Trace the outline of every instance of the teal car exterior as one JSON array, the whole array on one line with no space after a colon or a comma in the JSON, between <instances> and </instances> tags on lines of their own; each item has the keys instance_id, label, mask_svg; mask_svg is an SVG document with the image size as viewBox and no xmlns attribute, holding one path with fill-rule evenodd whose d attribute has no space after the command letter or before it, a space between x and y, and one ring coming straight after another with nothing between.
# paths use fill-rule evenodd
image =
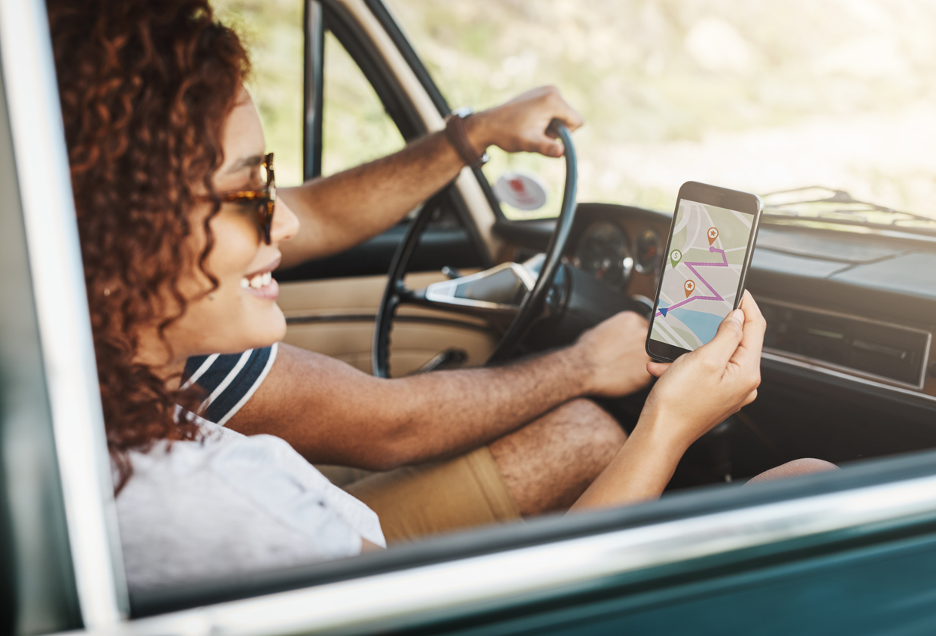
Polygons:
<instances>
[{"instance_id":1,"label":"teal car exterior","mask_svg":"<svg viewBox=\"0 0 936 636\"><path fill-rule=\"evenodd\" d=\"M647 634L931 634L936 632L936 453L925 452L865 462L841 471L749 489L739 485L708 487L670 495L657 502L569 518L555 517L433 540L343 562L256 575L252 579L130 597L124 581L78 243L49 39L41 0L4 0L0 5L0 193L0 258L4 274L0 325L0 630L19 635L64 633L205 636L245 634ZM404 60L430 104L439 97L379 2L308 3L309 41L316 42L315 20L331 7L359 19L358 25L383 25L390 38L370 40L373 47L396 46L396 57L382 52L390 67ZM904 407L925 411L933 406L906 391ZM314 153L306 168L314 172Z\"/></svg>"}]
</instances>

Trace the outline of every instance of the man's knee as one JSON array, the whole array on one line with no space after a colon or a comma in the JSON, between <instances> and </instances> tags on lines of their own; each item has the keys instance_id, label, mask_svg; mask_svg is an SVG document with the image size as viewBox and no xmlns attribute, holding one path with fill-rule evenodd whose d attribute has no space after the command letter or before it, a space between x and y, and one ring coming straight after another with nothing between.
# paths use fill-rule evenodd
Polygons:
<instances>
[{"instance_id":1,"label":"man's knee","mask_svg":"<svg viewBox=\"0 0 936 636\"><path fill-rule=\"evenodd\" d=\"M569 402L556 409L555 414L574 429L574 444L592 449L599 455L607 456L607 462L614 456L626 440L627 436L617 421L609 414L594 402L588 399L581 398Z\"/></svg>"},{"instance_id":2,"label":"man's knee","mask_svg":"<svg viewBox=\"0 0 936 636\"><path fill-rule=\"evenodd\" d=\"M561 405L514 433L492 443L489 448L507 487L522 515L526 516L568 508L609 464L625 441L626 436L614 418L593 402L582 398Z\"/></svg>"}]
</instances>

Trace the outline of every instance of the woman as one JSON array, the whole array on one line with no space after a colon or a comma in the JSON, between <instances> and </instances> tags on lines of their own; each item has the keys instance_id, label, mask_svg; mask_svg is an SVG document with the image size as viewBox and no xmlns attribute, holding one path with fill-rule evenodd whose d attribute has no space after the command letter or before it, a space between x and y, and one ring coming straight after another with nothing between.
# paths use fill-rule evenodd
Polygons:
<instances>
[{"instance_id":1,"label":"woman","mask_svg":"<svg viewBox=\"0 0 936 636\"><path fill-rule=\"evenodd\" d=\"M242 85L250 63L235 33L214 22L206 0L158 0L126 2L50 0L49 7L110 453L114 467L119 519L129 585L135 590L352 555L385 542L375 513L330 483L283 441L269 436L245 437L197 418L201 396L180 382L184 363L190 356L243 350L275 343L285 335L285 320L276 303L277 285L269 274L279 264L279 244L296 232L296 217L275 195L273 172L256 109ZM574 505L575 509L615 505L659 496L689 443L755 398L764 321L752 299L746 295L741 309L730 314L711 343L671 365L650 364L649 371L660 378L633 433L611 465Z\"/></svg>"},{"instance_id":2,"label":"woman","mask_svg":"<svg viewBox=\"0 0 936 636\"><path fill-rule=\"evenodd\" d=\"M272 171L264 171L264 138L257 113L242 84L250 64L235 33L212 22L210 7L202 0L85 3L49 2L50 13L109 446L115 469L118 513L130 589L357 554L365 544L384 545L376 515L325 479L282 441L271 437L246 438L193 417L201 398L179 383L183 363L192 354L268 345L284 337L286 321L276 304L277 286L269 274L279 263L278 243L294 234L297 220L280 201L272 217L263 197L273 197Z\"/></svg>"}]
</instances>

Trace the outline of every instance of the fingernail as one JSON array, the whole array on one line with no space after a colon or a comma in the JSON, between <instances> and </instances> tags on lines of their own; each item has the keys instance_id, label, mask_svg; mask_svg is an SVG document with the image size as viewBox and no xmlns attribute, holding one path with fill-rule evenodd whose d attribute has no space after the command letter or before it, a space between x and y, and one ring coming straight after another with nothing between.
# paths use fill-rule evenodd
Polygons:
<instances>
[{"instance_id":1,"label":"fingernail","mask_svg":"<svg viewBox=\"0 0 936 636\"><path fill-rule=\"evenodd\" d=\"M740 308L732 311L730 315L732 319L739 323L739 324L743 325L743 321L744 315Z\"/></svg>"}]
</instances>

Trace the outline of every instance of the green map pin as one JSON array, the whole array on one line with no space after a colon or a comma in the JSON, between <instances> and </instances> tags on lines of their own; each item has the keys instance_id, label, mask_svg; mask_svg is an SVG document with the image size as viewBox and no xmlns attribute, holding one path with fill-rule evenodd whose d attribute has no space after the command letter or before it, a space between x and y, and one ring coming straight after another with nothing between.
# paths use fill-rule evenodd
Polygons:
<instances>
[{"instance_id":1,"label":"green map pin","mask_svg":"<svg viewBox=\"0 0 936 636\"><path fill-rule=\"evenodd\" d=\"M672 251L670 255L670 260L673 268L675 268L677 264L681 261L682 257L681 251L677 249Z\"/></svg>"}]
</instances>

